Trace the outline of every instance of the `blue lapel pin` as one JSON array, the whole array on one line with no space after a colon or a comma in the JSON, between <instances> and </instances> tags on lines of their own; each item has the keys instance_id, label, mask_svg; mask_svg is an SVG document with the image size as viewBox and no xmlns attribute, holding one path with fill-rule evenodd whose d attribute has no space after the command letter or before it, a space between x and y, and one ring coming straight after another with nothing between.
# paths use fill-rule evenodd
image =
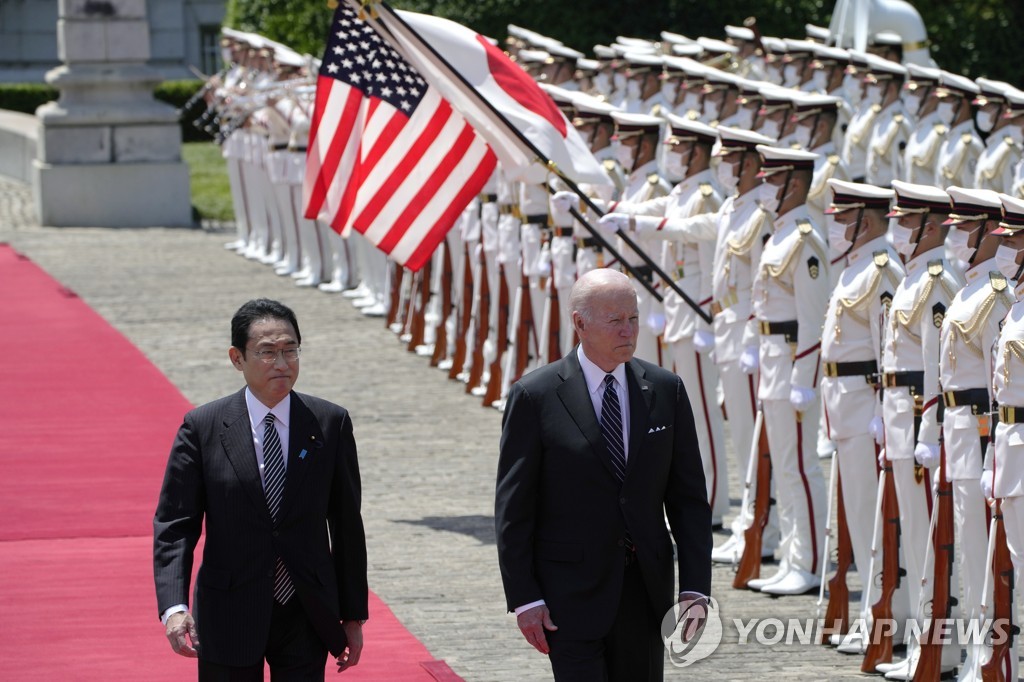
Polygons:
<instances>
[{"instance_id":1,"label":"blue lapel pin","mask_svg":"<svg viewBox=\"0 0 1024 682\"><path fill-rule=\"evenodd\" d=\"M307 454L307 450L304 449L303 448L299 454L299 459L303 461Z\"/></svg>"}]
</instances>

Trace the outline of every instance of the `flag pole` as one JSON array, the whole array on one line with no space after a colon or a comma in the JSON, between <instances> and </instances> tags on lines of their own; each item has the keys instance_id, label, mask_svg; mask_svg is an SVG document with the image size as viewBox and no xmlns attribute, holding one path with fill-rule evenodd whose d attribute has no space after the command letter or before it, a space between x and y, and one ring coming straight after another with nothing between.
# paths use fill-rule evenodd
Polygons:
<instances>
[{"instance_id":1,"label":"flag pole","mask_svg":"<svg viewBox=\"0 0 1024 682\"><path fill-rule=\"evenodd\" d=\"M392 46L401 53L406 52L387 28L380 24L378 13L383 10L398 24L451 75L459 80L466 89L508 130L537 157L538 162L565 181L570 190L577 194L585 204L599 216L604 215L604 211L569 178L520 131L511 124L500 111L477 91L474 86L407 23L383 0L347 0L354 9L358 9L366 22L372 22L379 32L392 42ZM706 312L669 277L651 257L638 246L623 230L619 229L616 234L651 270L707 323L712 324L712 317ZM596 228L592 226L577 213L573 215L602 245L608 245ZM620 262L638 281L647 282L632 266L620 258ZM612 252L611 246L605 246Z\"/></svg>"}]
</instances>

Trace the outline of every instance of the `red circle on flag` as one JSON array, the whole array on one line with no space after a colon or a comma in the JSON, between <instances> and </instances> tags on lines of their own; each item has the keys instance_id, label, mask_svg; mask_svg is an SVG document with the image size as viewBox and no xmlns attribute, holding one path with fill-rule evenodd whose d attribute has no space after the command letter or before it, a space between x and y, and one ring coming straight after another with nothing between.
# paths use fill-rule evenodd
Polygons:
<instances>
[{"instance_id":1,"label":"red circle on flag","mask_svg":"<svg viewBox=\"0 0 1024 682\"><path fill-rule=\"evenodd\" d=\"M523 107L547 120L559 133L564 138L567 132L564 117L558 109L552 99L520 68L516 65L499 49L478 34L477 39L483 47L486 53L489 71L501 88Z\"/></svg>"}]
</instances>

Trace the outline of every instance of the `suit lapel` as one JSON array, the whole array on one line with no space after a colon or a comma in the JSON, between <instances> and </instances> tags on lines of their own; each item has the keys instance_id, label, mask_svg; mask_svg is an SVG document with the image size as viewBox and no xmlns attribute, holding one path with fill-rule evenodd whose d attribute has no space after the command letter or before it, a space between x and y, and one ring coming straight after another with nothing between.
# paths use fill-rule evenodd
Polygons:
<instances>
[{"instance_id":1,"label":"suit lapel","mask_svg":"<svg viewBox=\"0 0 1024 682\"><path fill-rule=\"evenodd\" d=\"M296 393L292 392L291 396L289 448L288 461L283 497L279 517L284 518L294 501L300 498L304 479L316 456L323 447L324 440L320 426L314 415Z\"/></svg>"},{"instance_id":2,"label":"suit lapel","mask_svg":"<svg viewBox=\"0 0 1024 682\"><path fill-rule=\"evenodd\" d=\"M626 364L626 373L630 405L630 434L627 461L626 476L633 470L640 453L640 445L649 428L649 417L654 398L654 384L645 379L645 370L635 359Z\"/></svg>"},{"instance_id":3,"label":"suit lapel","mask_svg":"<svg viewBox=\"0 0 1024 682\"><path fill-rule=\"evenodd\" d=\"M563 381L558 387L557 393L565 408L587 440L595 454L613 476L617 476L606 447L596 415L585 377L574 348L561 362L563 366L559 368L559 375Z\"/></svg>"},{"instance_id":4,"label":"suit lapel","mask_svg":"<svg viewBox=\"0 0 1024 682\"><path fill-rule=\"evenodd\" d=\"M254 505L270 524L271 520L259 471L253 442L252 431L244 396L244 388L233 397L223 414L223 430L221 434L221 442L226 456L234 470L243 488L249 496Z\"/></svg>"}]
</instances>

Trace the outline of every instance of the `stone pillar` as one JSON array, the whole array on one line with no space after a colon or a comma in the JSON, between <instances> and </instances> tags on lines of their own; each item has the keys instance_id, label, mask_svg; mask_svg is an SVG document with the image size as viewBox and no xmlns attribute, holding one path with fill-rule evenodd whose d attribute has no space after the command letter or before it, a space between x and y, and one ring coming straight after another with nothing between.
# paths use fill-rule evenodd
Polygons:
<instances>
[{"instance_id":1,"label":"stone pillar","mask_svg":"<svg viewBox=\"0 0 1024 682\"><path fill-rule=\"evenodd\" d=\"M146 0L59 0L58 53L63 65L49 71L45 80L60 91L59 100L41 106L35 114L41 123L34 179L36 207L42 224L53 226L179 226L192 224L188 170L181 158L181 136L175 108L155 100L151 92L162 78L146 64L150 56Z\"/></svg>"}]
</instances>

